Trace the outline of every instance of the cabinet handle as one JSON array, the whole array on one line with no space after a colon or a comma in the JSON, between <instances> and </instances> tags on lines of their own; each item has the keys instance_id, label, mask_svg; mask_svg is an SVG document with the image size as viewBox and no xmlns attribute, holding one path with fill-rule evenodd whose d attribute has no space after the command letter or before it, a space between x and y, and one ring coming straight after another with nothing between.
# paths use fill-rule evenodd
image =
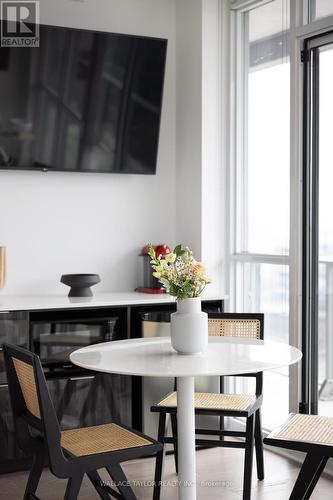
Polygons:
<instances>
[{"instance_id":1,"label":"cabinet handle","mask_svg":"<svg viewBox=\"0 0 333 500\"><path fill-rule=\"evenodd\" d=\"M72 381L76 381L85 380L93 379L96 377L94 376L82 376L80 377L70 377L71 382Z\"/></svg>"},{"instance_id":2,"label":"cabinet handle","mask_svg":"<svg viewBox=\"0 0 333 500\"><path fill-rule=\"evenodd\" d=\"M10 314L10 311L0 311L0 314Z\"/></svg>"}]
</instances>

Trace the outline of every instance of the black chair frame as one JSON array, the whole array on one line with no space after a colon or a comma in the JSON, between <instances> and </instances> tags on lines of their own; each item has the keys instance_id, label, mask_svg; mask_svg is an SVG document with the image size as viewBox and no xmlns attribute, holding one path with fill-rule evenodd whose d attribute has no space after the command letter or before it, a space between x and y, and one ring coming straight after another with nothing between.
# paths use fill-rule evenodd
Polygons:
<instances>
[{"instance_id":1,"label":"black chair frame","mask_svg":"<svg viewBox=\"0 0 333 500\"><path fill-rule=\"evenodd\" d=\"M255 446L257 469L257 476L259 480L264 480L263 438L262 437L261 414L260 408L262 404L263 376L262 372L250 373L237 374L237 377L254 377L256 381L255 393L256 399L255 403L246 411L233 410L201 409L195 409L195 415L208 415L220 417L220 421L219 430L195 428L196 435L207 436L218 436L219 440L196 438L196 446L201 447L224 447L245 449L244 473L243 496L243 500L249 500L251 496L252 473L253 459L253 449ZM177 407L165 407L156 405L151 407L151 411L159 413L158 441L164 444L172 444L174 449L175 467L178 474L177 418ZM260 324L260 339L263 340L264 336L264 315L259 313L208 313L208 319L232 319L237 320L248 319L259 320ZM246 419L246 427L245 431L240 431L226 430L224 424L224 417L242 417ZM165 436L166 418L166 414L170 414L171 422L172 437ZM159 455L156 466L157 470L156 477L161 477L162 473L162 467L163 455ZM220 392L223 393L225 377L220 377ZM233 441L223 439L227 437L237 438ZM174 390L176 390L176 379L175 381ZM159 485L155 486L158 490ZM158 496L153 499L157 500Z\"/></svg>"},{"instance_id":2,"label":"black chair frame","mask_svg":"<svg viewBox=\"0 0 333 500\"><path fill-rule=\"evenodd\" d=\"M36 497L36 492L43 468L47 464L54 475L59 478L68 479L64 500L76 500L82 483L84 473L88 476L101 499L110 499L110 495L118 499L135 500L135 496L120 465L121 462L140 457L156 455L162 455L164 446L153 439L123 425L122 427L141 437L150 441L151 445L143 446L81 456L74 456L64 450L61 446L61 433L59 425L46 383L40 360L38 356L24 349L4 343L3 348L16 435L20 447L29 455L33 455L33 462L23 499L27 500ZM40 413L40 419L31 414L27 408L14 365L13 357L33 367ZM118 488L118 492L104 483L96 470L105 468ZM154 499L160 498L154 492Z\"/></svg>"}]
</instances>

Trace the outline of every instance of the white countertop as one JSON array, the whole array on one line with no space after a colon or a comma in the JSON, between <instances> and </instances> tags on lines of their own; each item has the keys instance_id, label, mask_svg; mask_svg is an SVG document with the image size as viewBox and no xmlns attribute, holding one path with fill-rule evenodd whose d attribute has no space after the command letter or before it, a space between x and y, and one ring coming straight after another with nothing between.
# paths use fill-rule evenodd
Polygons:
<instances>
[{"instance_id":1,"label":"white countertop","mask_svg":"<svg viewBox=\"0 0 333 500\"><path fill-rule=\"evenodd\" d=\"M65 294L61 295L19 296L14 295L10 296L2 295L0 290L0 312L9 311L36 310L64 309L69 308L101 307L134 305L155 304L162 304L174 302L175 298L167 294L147 294L136 292L124 292L102 293L96 293L93 297L83 298L68 298ZM211 295L203 293L202 300L225 300L229 297L223 294L219 295L217 294Z\"/></svg>"}]
</instances>

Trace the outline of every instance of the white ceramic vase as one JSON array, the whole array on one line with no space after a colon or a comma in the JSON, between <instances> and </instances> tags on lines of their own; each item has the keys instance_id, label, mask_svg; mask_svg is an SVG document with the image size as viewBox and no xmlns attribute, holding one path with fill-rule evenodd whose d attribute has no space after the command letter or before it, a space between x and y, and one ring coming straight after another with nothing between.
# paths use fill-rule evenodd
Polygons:
<instances>
[{"instance_id":1,"label":"white ceramic vase","mask_svg":"<svg viewBox=\"0 0 333 500\"><path fill-rule=\"evenodd\" d=\"M171 345L179 354L193 354L203 352L206 348L208 344L208 314L201 311L201 300L199 296L198 298L190 298L177 301L177 312L171 314Z\"/></svg>"}]
</instances>

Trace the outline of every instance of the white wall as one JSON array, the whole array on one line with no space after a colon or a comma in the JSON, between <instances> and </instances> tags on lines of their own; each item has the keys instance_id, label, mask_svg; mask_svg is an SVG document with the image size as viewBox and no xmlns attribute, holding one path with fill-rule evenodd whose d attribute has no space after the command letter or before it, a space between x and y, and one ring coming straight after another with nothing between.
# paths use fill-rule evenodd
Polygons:
<instances>
[{"instance_id":1,"label":"white wall","mask_svg":"<svg viewBox=\"0 0 333 500\"><path fill-rule=\"evenodd\" d=\"M177 110L176 114L177 126L177 144L176 148L177 170L177 239L192 248L196 257L206 263L208 274L212 281L209 287L211 291L220 292L223 287L223 269L222 264L224 248L223 200L224 190L222 159L222 130L220 125L222 108L220 101L222 79L221 37L220 21L222 17L219 0L177 0L176 15L176 52Z\"/></svg>"},{"instance_id":2,"label":"white wall","mask_svg":"<svg viewBox=\"0 0 333 500\"><path fill-rule=\"evenodd\" d=\"M102 283L94 288L98 291L123 291L133 289L137 284L137 252L148 241L175 244L176 239L175 208L176 203L175 186L175 94L175 0L87 0L81 1L59 0L40 0L41 23L169 38L158 163L156 176L57 173L13 172L0 171L0 243L8 247L8 260L7 285L3 292L7 294L46 293L61 293L66 289L58 282L62 273L95 272L101 275Z\"/></svg>"},{"instance_id":3,"label":"white wall","mask_svg":"<svg viewBox=\"0 0 333 500\"><path fill-rule=\"evenodd\" d=\"M177 241L189 246L197 259L201 259L201 237L202 209L201 202L202 136L201 132L202 114L201 98L202 94L202 0L177 0L176 13L176 80L177 96L176 105L177 141L176 145L177 175Z\"/></svg>"}]
</instances>

